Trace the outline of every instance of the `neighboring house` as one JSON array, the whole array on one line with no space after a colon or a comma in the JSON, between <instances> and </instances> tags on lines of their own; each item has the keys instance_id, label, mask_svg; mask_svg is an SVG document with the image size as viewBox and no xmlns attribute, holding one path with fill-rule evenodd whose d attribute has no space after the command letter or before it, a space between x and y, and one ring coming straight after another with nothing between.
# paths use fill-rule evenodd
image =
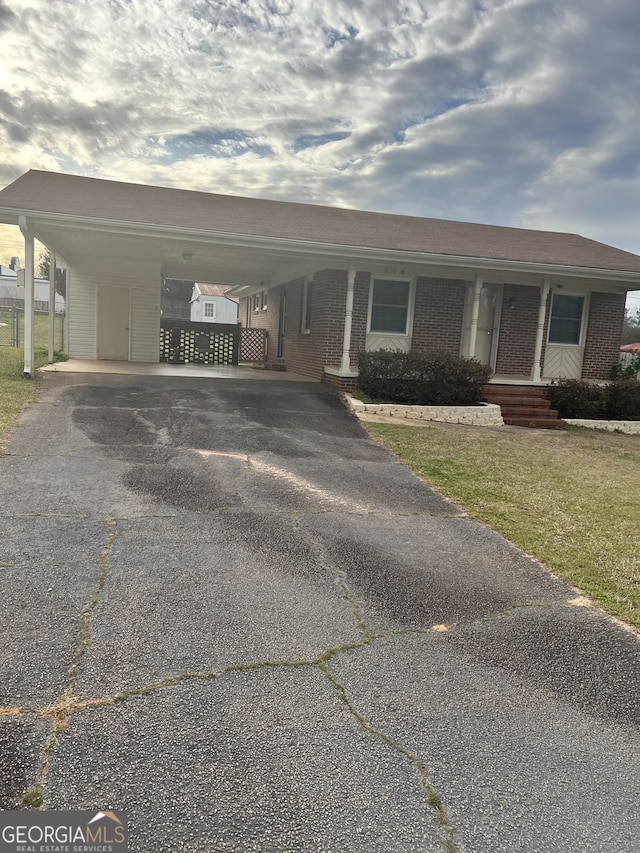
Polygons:
<instances>
[{"instance_id":1,"label":"neighboring house","mask_svg":"<svg viewBox=\"0 0 640 853\"><path fill-rule=\"evenodd\" d=\"M25 288L18 283L20 279L18 274L20 271L0 264L0 308L24 308L25 296ZM34 306L36 311L43 312L49 312L49 281L44 279L34 279ZM59 313L65 311L65 298L55 293L55 311Z\"/></svg>"},{"instance_id":2,"label":"neighboring house","mask_svg":"<svg viewBox=\"0 0 640 853\"><path fill-rule=\"evenodd\" d=\"M419 351L438 348L490 364L496 383L543 385L560 376L607 380L618 359L626 292L640 289L640 257L576 235L340 209L131 184L31 170L0 192L0 221L20 225L25 233L25 257L31 257L34 236L57 254L67 269L68 350L70 357L158 362L161 277L186 280L223 281L234 286L230 294L240 299L240 322L268 330L268 362L348 388L356 380L358 352L381 348Z\"/></svg>"},{"instance_id":3,"label":"neighboring house","mask_svg":"<svg viewBox=\"0 0 640 853\"><path fill-rule=\"evenodd\" d=\"M190 318L192 322L207 322L223 324L238 324L238 299L225 296L230 287L222 285L195 283L193 288Z\"/></svg>"}]
</instances>

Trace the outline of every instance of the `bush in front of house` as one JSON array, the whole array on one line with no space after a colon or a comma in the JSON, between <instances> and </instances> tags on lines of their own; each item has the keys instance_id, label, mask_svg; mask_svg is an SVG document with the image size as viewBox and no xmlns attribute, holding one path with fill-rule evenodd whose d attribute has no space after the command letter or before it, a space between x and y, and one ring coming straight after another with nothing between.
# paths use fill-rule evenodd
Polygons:
<instances>
[{"instance_id":1,"label":"bush in front of house","mask_svg":"<svg viewBox=\"0 0 640 853\"><path fill-rule=\"evenodd\" d=\"M553 409L557 409L561 418L621 420L640 420L640 382L634 379L619 379L605 386L582 380L567 380L556 381L549 389L549 395Z\"/></svg>"},{"instance_id":2,"label":"bush in front of house","mask_svg":"<svg viewBox=\"0 0 640 853\"><path fill-rule=\"evenodd\" d=\"M607 418L606 412L605 387L584 380L562 379L553 383L548 390L552 409L558 410L560 418L602 419Z\"/></svg>"},{"instance_id":3,"label":"bush in front of house","mask_svg":"<svg viewBox=\"0 0 640 853\"><path fill-rule=\"evenodd\" d=\"M371 399L377 401L395 402L406 405L478 405L482 398L482 388L492 374L490 368L474 359L466 359L443 351L415 352L408 353L380 350L360 353L358 360L359 372L357 388Z\"/></svg>"},{"instance_id":4,"label":"bush in front of house","mask_svg":"<svg viewBox=\"0 0 640 853\"><path fill-rule=\"evenodd\" d=\"M621 379L613 382L605 389L607 393L607 418L614 420L640 420L640 381L633 379Z\"/></svg>"}]
</instances>

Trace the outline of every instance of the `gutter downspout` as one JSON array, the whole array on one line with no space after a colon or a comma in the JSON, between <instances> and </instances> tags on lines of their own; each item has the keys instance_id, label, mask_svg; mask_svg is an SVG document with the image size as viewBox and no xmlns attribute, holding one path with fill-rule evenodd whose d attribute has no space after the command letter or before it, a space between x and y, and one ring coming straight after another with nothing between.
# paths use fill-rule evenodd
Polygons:
<instances>
[{"instance_id":1,"label":"gutter downspout","mask_svg":"<svg viewBox=\"0 0 640 853\"><path fill-rule=\"evenodd\" d=\"M549 280L544 279L540 293L540 300L538 318L538 322L532 372L532 382L541 382L541 359L544 329L548 296L550 288Z\"/></svg>"},{"instance_id":2,"label":"gutter downspout","mask_svg":"<svg viewBox=\"0 0 640 853\"><path fill-rule=\"evenodd\" d=\"M355 267L351 266L348 271L345 316L342 357L340 369L342 373L347 374L351 371L350 354L353 309L354 291L356 272Z\"/></svg>"},{"instance_id":3,"label":"gutter downspout","mask_svg":"<svg viewBox=\"0 0 640 853\"><path fill-rule=\"evenodd\" d=\"M33 234L28 230L26 216L19 216L19 226L25 240L25 301L24 324L24 377L33 378L35 369L34 344L34 255L35 251Z\"/></svg>"}]
</instances>

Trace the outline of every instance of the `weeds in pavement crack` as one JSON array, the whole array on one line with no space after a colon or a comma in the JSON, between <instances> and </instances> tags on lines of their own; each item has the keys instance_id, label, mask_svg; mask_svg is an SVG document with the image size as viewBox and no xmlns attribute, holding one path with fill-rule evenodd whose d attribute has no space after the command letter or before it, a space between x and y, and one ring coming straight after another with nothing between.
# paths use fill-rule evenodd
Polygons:
<instances>
[{"instance_id":1,"label":"weeds in pavement crack","mask_svg":"<svg viewBox=\"0 0 640 853\"><path fill-rule=\"evenodd\" d=\"M107 540L99 556L101 568L97 586L91 599L82 615L81 637L68 673L68 681L66 689L54 704L40 711L39 715L44 717L52 723L52 732L43 749L43 761L39 772L38 781L26 791L23 797L23 806L31 808L42 808L44 787L49 768L51 755L57 745L59 736L68 726L69 717L79 708L74 698L78 669L85 652L91 642L91 622L94 610L98 603L109 571L109 559L117 531L115 518L107 521L108 531Z\"/></svg>"},{"instance_id":2,"label":"weeds in pavement crack","mask_svg":"<svg viewBox=\"0 0 640 853\"><path fill-rule=\"evenodd\" d=\"M438 793L433 787L429 780L427 768L419 758L401 745L393 738L377 728L365 718L363 714L357 710L349 697L345 688L331 672L325 661L318 661L317 666L333 687L351 715L365 731L382 741L391 749L402 756L414 766L418 772L422 787L425 792L427 804L436 812L446 853L455 853L456 849L454 838L454 830L450 823L449 818Z\"/></svg>"},{"instance_id":3,"label":"weeds in pavement crack","mask_svg":"<svg viewBox=\"0 0 640 853\"><path fill-rule=\"evenodd\" d=\"M329 559L321 545L305 532L301 525L297 514L291 513L295 528L315 554L318 561L333 577L342 597L350 606L359 631L365 641L369 641L373 637L367 626L358 603L348 585L346 573Z\"/></svg>"}]
</instances>

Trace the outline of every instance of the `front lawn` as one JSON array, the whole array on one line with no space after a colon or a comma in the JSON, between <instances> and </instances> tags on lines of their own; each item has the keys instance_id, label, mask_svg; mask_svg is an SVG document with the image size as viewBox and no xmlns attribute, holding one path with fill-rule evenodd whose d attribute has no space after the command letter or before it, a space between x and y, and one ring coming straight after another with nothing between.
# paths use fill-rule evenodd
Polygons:
<instances>
[{"instance_id":1,"label":"front lawn","mask_svg":"<svg viewBox=\"0 0 640 853\"><path fill-rule=\"evenodd\" d=\"M479 429L411 426L367 423L366 428L400 457L414 472L521 548L546 564L551 570L586 593L612 613L640 627L640 437L605 433L573 428L566 433L530 431L501 433Z\"/></svg>"},{"instance_id":2,"label":"front lawn","mask_svg":"<svg viewBox=\"0 0 640 853\"><path fill-rule=\"evenodd\" d=\"M1 346L0 351L0 452L5 445L9 430L15 421L18 414L26 404L36 399L38 392L39 379L25 379L23 375L23 351L19 348ZM43 366L47 361L47 355L46 350L37 350L35 356L36 367Z\"/></svg>"}]
</instances>

